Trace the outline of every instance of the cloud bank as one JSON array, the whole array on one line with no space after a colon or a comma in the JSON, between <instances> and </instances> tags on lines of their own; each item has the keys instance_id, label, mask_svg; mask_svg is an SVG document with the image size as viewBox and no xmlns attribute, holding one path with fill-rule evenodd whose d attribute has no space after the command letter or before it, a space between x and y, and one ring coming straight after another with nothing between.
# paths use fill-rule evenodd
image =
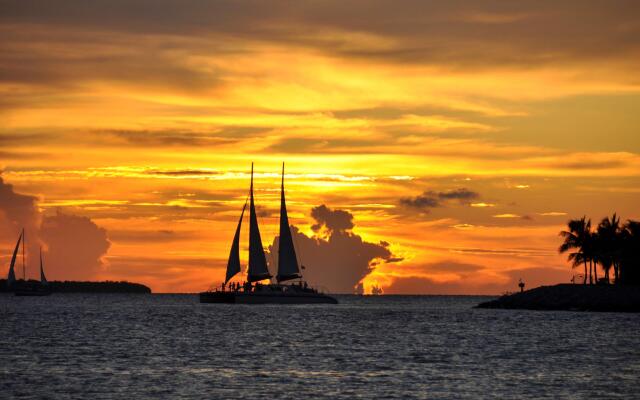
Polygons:
<instances>
[{"instance_id":1,"label":"cloud bank","mask_svg":"<svg viewBox=\"0 0 640 400\"><path fill-rule=\"evenodd\" d=\"M383 242L375 243L367 241L351 230L355 227L353 214L344 210L335 210L323 205L311 209L311 215L315 222L311 228L316 234L312 236L307 236L296 227L291 227L292 234L298 257L305 269L302 271L305 279L313 284L335 293L353 293L357 285L381 263L399 261L392 253L389 247L389 243ZM277 254L279 241L277 236L269 247L270 254Z\"/></svg>"},{"instance_id":2,"label":"cloud bank","mask_svg":"<svg viewBox=\"0 0 640 400\"><path fill-rule=\"evenodd\" d=\"M452 190L439 192L433 191L426 191L421 194L414 197L405 197L400 199L400 204L408 207L417 209L428 212L429 209L444 206L451 202L456 201L462 204L466 204L473 200L479 198L479 194L465 188L460 188Z\"/></svg>"},{"instance_id":3,"label":"cloud bank","mask_svg":"<svg viewBox=\"0 0 640 400\"><path fill-rule=\"evenodd\" d=\"M37 197L18 193L0 177L0 238L3 244L9 243L12 247L24 227L27 242L26 251L27 259L27 278L38 278L38 257L39 247L43 246L43 255L47 276L51 279L76 280L94 280L103 267L102 257L105 256L110 246L106 230L97 226L92 220L86 217L60 213L53 215L42 215L39 210Z\"/></svg>"}]
</instances>

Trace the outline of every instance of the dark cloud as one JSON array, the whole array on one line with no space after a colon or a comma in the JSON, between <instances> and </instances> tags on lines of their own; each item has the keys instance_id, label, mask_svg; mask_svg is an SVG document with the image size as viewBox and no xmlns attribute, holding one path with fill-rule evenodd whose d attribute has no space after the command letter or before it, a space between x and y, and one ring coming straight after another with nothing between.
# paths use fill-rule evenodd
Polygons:
<instances>
[{"instance_id":1,"label":"dark cloud","mask_svg":"<svg viewBox=\"0 0 640 400\"><path fill-rule=\"evenodd\" d=\"M308 47L345 57L401 62L446 64L454 68L492 66L527 66L561 62L628 58L627 62L636 63L630 55L637 51L640 43L636 21L640 6L636 1L569 1L561 3L531 0L508 2L485 0L471 3L460 1L405 1L399 4L386 1L354 0L347 5L338 1L305 2L267 1L218 1L214 2L153 0L123 1L94 1L90 3L68 0L47 4L20 1L4 2L0 19L3 25L47 26L54 27L95 32L115 32L132 35L162 35L166 45L143 52L141 58L152 58L163 49L173 50L172 39L184 36L204 37L215 36L220 40L209 40L209 45L241 39ZM381 45L374 40L358 40L358 35L369 35L387 39L387 45ZM310 32L326 32L343 34L315 35ZM201 82L194 70L193 84ZM112 53L103 58L108 63ZM137 64L131 65L135 74Z\"/></svg>"},{"instance_id":2,"label":"dark cloud","mask_svg":"<svg viewBox=\"0 0 640 400\"><path fill-rule=\"evenodd\" d=\"M304 266L303 275L307 281L335 293L353 293L357 285L381 262L393 262L402 260L392 255L387 242L374 243L365 241L358 235L351 231L354 227L352 214L343 210L332 210L324 205L312 208L312 216L316 222L313 226L315 231L325 233L324 237L316 236L308 237L294 226L291 227L294 242L299 259ZM279 238L275 237L273 244L268 247L271 254L277 254L279 242Z\"/></svg>"},{"instance_id":3,"label":"dark cloud","mask_svg":"<svg viewBox=\"0 0 640 400\"><path fill-rule=\"evenodd\" d=\"M442 192L430 191L425 191L420 196L400 198L400 204L408 207L420 209L424 211L428 211L431 208L441 207L451 201L457 201L464 204L479 197L479 194L465 188L460 188Z\"/></svg>"},{"instance_id":4,"label":"dark cloud","mask_svg":"<svg viewBox=\"0 0 640 400\"><path fill-rule=\"evenodd\" d=\"M555 168L571 170L599 170L619 168L630 165L626 160L600 160L594 159L590 155L586 159L573 161L561 161L552 163L548 166Z\"/></svg>"},{"instance_id":5,"label":"dark cloud","mask_svg":"<svg viewBox=\"0 0 640 400\"><path fill-rule=\"evenodd\" d=\"M203 71L186 62L186 53L180 50L180 45L193 49L197 44L197 39L181 40L169 38L157 38L134 36L113 33L97 32L93 29L83 30L74 30L73 26L56 29L48 25L31 25L27 28L19 24L2 28L3 39L0 43L0 50L3 54L3 61L0 65L0 82L28 84L66 89L80 87L85 80L96 80L180 91L199 92L219 87L222 83L219 73L213 69Z\"/></svg>"},{"instance_id":6,"label":"dark cloud","mask_svg":"<svg viewBox=\"0 0 640 400\"><path fill-rule=\"evenodd\" d=\"M432 195L431 192L424 192L423 194L415 197L409 197L400 199L400 204L411 207L415 208L424 209L439 207L441 203L437 196Z\"/></svg>"},{"instance_id":7,"label":"dark cloud","mask_svg":"<svg viewBox=\"0 0 640 400\"><path fill-rule=\"evenodd\" d=\"M238 143L243 138L248 138L270 132L268 128L258 127L230 127L228 128L217 129L210 132L187 132L164 130L146 131L148 130L105 130L92 132L94 139L104 142L104 144L120 145L124 144L138 146L215 146Z\"/></svg>"},{"instance_id":8,"label":"dark cloud","mask_svg":"<svg viewBox=\"0 0 640 400\"><path fill-rule=\"evenodd\" d=\"M40 215L37 207L38 197L18 193L14 190L13 185L5 183L0 175L0 234L4 240L11 238L11 241L18 238L19 232L24 228L30 236L36 229L39 224Z\"/></svg>"},{"instance_id":9,"label":"dark cloud","mask_svg":"<svg viewBox=\"0 0 640 400\"><path fill-rule=\"evenodd\" d=\"M640 3L622 0L608 2L575 0L560 4L531 0L508 2L406 1L400 4L383 1L352 1L347 5L337 1L308 2L262 1L218 1L214 2L153 0L119 1L93 1L89 4L73 0L64 0L49 4L20 1L2 1L0 16L0 82L37 86L37 94L11 93L0 100L0 109L51 107L46 91L55 89L55 107L78 101L77 92L86 89L86 82L134 86L175 93L204 94L228 89L235 76L222 65L204 61L239 53L251 54L268 45L302 49L356 61L422 65L457 71L546 67L553 65L596 63L607 60L621 71L607 74L607 79L625 84L638 85L637 74L629 73L639 68L640 30L636 22ZM358 144L332 141L326 144L297 140L274 144L274 150L288 152L298 148L321 152L326 148L339 154ZM214 143L214 139L170 137L162 139L121 135L120 140L150 145L189 145L192 141ZM374 144L363 143L357 147L373 153L382 151ZM93 96L79 101L99 104L100 100ZM193 115L195 107L185 107ZM144 107L163 107L147 103Z\"/></svg>"},{"instance_id":10,"label":"dark cloud","mask_svg":"<svg viewBox=\"0 0 640 400\"><path fill-rule=\"evenodd\" d=\"M470 110L454 109L436 104L414 106L410 105L398 105L394 107L388 105L375 107L346 109L332 111L332 116L339 119L364 119L375 122L379 121L388 123L406 116L414 115L427 117L430 116L441 118L446 117L453 119L470 120L479 120L480 123L486 124L490 124L492 117L486 116L482 110ZM406 125L401 128L406 129Z\"/></svg>"},{"instance_id":11,"label":"dark cloud","mask_svg":"<svg viewBox=\"0 0 640 400\"><path fill-rule=\"evenodd\" d=\"M0 145L5 146L27 145L40 144L44 141L48 141L53 139L52 135L39 133L14 133L4 132L0 131Z\"/></svg>"},{"instance_id":12,"label":"dark cloud","mask_svg":"<svg viewBox=\"0 0 640 400\"><path fill-rule=\"evenodd\" d=\"M290 137L282 139L264 149L269 152L290 153L318 153L325 154L329 153L338 154L351 154L355 151L370 153L385 153L389 150L381 147L379 141L364 139L359 140L355 139L329 139L322 137L313 138L307 137Z\"/></svg>"},{"instance_id":13,"label":"dark cloud","mask_svg":"<svg viewBox=\"0 0 640 400\"><path fill-rule=\"evenodd\" d=\"M19 152L15 151L0 151L0 159L11 160L18 160L31 159L29 160L37 159L39 160L52 157L52 155L45 153L40 152L20 151Z\"/></svg>"},{"instance_id":14,"label":"dark cloud","mask_svg":"<svg viewBox=\"0 0 640 400\"><path fill-rule=\"evenodd\" d=\"M6 256L7 263L2 263L2 268L7 265L13 249L22 229L25 231L25 248L26 260L24 272L27 278L35 276L33 267L35 258L31 257L38 254L38 249L41 242L38 236L38 231L41 217L38 208L38 198L34 196L19 193L15 191L13 185L4 182L0 175L0 242L3 248L5 244L8 244L6 253L0 256ZM16 273L17 277L22 278L22 268L17 268ZM1 272L3 278L5 277L8 269Z\"/></svg>"},{"instance_id":15,"label":"dark cloud","mask_svg":"<svg viewBox=\"0 0 640 400\"><path fill-rule=\"evenodd\" d=\"M99 227L87 217L59 213L51 216L42 216L38 208L38 201L37 197L15 192L12 185L4 183L0 176L0 239L4 243L15 243L21 229L25 229L27 264L27 278L37 277L37 259L40 245L44 246L44 252L45 268L50 279L90 279L95 277L102 267L102 258L106 253L110 245L105 229Z\"/></svg>"},{"instance_id":16,"label":"dark cloud","mask_svg":"<svg viewBox=\"0 0 640 400\"><path fill-rule=\"evenodd\" d=\"M96 136L102 136L102 140L111 138L115 139L115 144L126 144L138 146L195 146L218 145L233 142L233 140L200 134L196 134L184 132L169 132L163 131L159 132L147 131L104 131L95 133Z\"/></svg>"},{"instance_id":17,"label":"dark cloud","mask_svg":"<svg viewBox=\"0 0 640 400\"><path fill-rule=\"evenodd\" d=\"M186 131L166 129L148 130L140 130L104 129L87 131L83 130L72 130L53 128L48 128L47 133L33 132L29 130L14 132L3 131L0 127L0 145L15 148L23 146L44 145L48 143L63 140L71 141L77 144L87 144L92 146L113 147L131 146L142 147L214 147L237 144L242 141L264 136L270 132L272 128L248 126L244 127L216 127L208 131ZM24 151L20 153L26 158L51 157L51 154L28 152ZM155 106L155 111L165 114L175 113L176 109L170 109L165 106ZM15 158L14 151L3 150L0 155L3 159L2 153L7 154L7 157ZM25 99L24 107L33 108L33 104L29 104ZM189 111L192 115L195 107L189 107ZM0 99L0 112L3 106ZM8 107L12 107L12 104L4 104ZM205 112L211 112L210 108Z\"/></svg>"},{"instance_id":18,"label":"dark cloud","mask_svg":"<svg viewBox=\"0 0 640 400\"><path fill-rule=\"evenodd\" d=\"M440 192L437 194L440 199L447 200L455 200L466 201L478 198L479 194L464 188L460 188L449 191L444 192Z\"/></svg>"},{"instance_id":19,"label":"dark cloud","mask_svg":"<svg viewBox=\"0 0 640 400\"><path fill-rule=\"evenodd\" d=\"M324 205L323 205L312 208L311 215L317 223L311 226L314 232L319 232L324 229L330 235L334 232L341 232L353 229L354 225L353 220L353 214L344 210L333 210Z\"/></svg>"},{"instance_id":20,"label":"dark cloud","mask_svg":"<svg viewBox=\"0 0 640 400\"><path fill-rule=\"evenodd\" d=\"M105 229L98 226L87 217L59 213L52 216L47 216L43 218L40 235L47 246L45 257L48 271L52 271L51 275L52 279L85 280L95 279L96 275L101 272L103 265L102 258L107 252L111 244L107 237L107 233Z\"/></svg>"}]
</instances>

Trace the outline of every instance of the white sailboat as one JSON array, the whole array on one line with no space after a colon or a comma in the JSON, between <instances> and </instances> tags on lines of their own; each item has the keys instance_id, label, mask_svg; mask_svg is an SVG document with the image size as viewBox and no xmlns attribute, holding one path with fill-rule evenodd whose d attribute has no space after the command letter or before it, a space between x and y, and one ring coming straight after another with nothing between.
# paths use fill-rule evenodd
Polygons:
<instances>
[{"instance_id":1,"label":"white sailboat","mask_svg":"<svg viewBox=\"0 0 640 400\"><path fill-rule=\"evenodd\" d=\"M227 265L225 280L221 287L214 290L200 293L200 302L205 303L288 304L327 303L336 304L337 300L310 287L302 279L288 220L284 188L284 162L282 172L279 246L278 253L278 270L276 276L277 283L261 284L260 281L272 278L267 266L266 256L262 245L254 202L253 183L253 163L251 171L251 180L249 198L250 219L249 234L249 259L247 271L247 281L242 285L232 285L227 290L226 286L231 279L241 271L239 248L240 232L246 204L244 206L235 232ZM295 283L291 284L282 283L290 280L299 280Z\"/></svg>"}]
</instances>

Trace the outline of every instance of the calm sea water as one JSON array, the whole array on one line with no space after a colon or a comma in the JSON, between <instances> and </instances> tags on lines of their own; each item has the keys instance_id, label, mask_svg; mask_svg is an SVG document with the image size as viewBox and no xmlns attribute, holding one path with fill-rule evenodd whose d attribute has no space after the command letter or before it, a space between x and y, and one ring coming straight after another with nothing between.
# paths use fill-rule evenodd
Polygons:
<instances>
[{"instance_id":1,"label":"calm sea water","mask_svg":"<svg viewBox=\"0 0 640 400\"><path fill-rule=\"evenodd\" d=\"M486 297L422 296L340 297L340 305L255 306L199 304L195 295L84 295L58 294L42 298L21 298L0 294L0 398L119 398L166 398L221 399L244 398L278 399L323 398L456 398L638 398L640 377L640 315L607 313L543 312L471 309Z\"/></svg>"}]
</instances>

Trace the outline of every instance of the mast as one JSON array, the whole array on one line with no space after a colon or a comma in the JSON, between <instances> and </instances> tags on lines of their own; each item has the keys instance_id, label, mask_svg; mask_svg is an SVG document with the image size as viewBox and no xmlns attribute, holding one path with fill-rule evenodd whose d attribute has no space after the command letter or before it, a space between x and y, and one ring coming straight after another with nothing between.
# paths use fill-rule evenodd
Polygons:
<instances>
[{"instance_id":1,"label":"mast","mask_svg":"<svg viewBox=\"0 0 640 400\"><path fill-rule=\"evenodd\" d=\"M13 252L10 264L10 267L7 279L7 284L8 286L12 285L15 281L16 280L15 276L15 272L14 268L17 256L18 251L22 240L23 234L23 232L21 232Z\"/></svg>"},{"instance_id":2,"label":"mast","mask_svg":"<svg viewBox=\"0 0 640 400\"><path fill-rule=\"evenodd\" d=\"M41 245L40 247L40 280L41 284L45 285L49 283L48 282L45 276L43 268L42 251Z\"/></svg>"},{"instance_id":3,"label":"mast","mask_svg":"<svg viewBox=\"0 0 640 400\"><path fill-rule=\"evenodd\" d=\"M284 187L284 163L283 161L282 170L281 193L280 224L279 244L278 253L278 266L277 281L280 282L288 280L300 278L301 277L289 224L286 206Z\"/></svg>"},{"instance_id":4,"label":"mast","mask_svg":"<svg viewBox=\"0 0 640 400\"><path fill-rule=\"evenodd\" d=\"M242 222L247 203L247 200L246 200L242 210L241 214L235 233L228 261L225 280L225 284L235 276L241 270L239 250L239 240Z\"/></svg>"},{"instance_id":5,"label":"mast","mask_svg":"<svg viewBox=\"0 0 640 400\"><path fill-rule=\"evenodd\" d=\"M23 275L23 279L26 283L26 276L25 257L25 250L26 236L24 232L24 228L23 227L22 234L23 238L22 245L22 259Z\"/></svg>"},{"instance_id":6,"label":"mast","mask_svg":"<svg viewBox=\"0 0 640 400\"><path fill-rule=\"evenodd\" d=\"M253 187L253 164L252 162L250 193L250 220L249 255L249 263L247 280L250 282L254 282L271 278L267 265L266 259L260 235L254 202Z\"/></svg>"}]
</instances>

